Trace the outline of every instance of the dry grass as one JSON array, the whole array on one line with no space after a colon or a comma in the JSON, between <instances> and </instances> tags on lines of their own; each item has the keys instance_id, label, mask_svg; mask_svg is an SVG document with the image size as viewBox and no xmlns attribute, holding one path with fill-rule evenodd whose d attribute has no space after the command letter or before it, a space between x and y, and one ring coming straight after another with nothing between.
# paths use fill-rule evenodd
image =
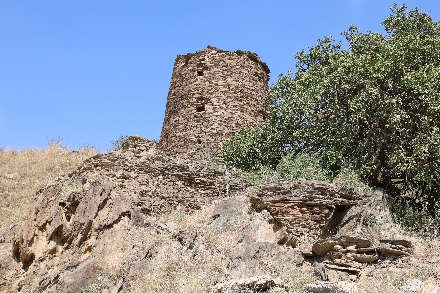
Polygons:
<instances>
[{"instance_id":1,"label":"dry grass","mask_svg":"<svg viewBox=\"0 0 440 293\"><path fill-rule=\"evenodd\" d=\"M196 236L192 245L183 246L167 233L151 234L139 232L135 238L142 241L142 246L158 248L157 254L149 261L148 270L139 274L128 292L134 293L173 292L185 293L200 292L209 292L216 283L237 279L250 277L248 269L252 268L255 275L269 275L280 278L289 286L289 292L293 293L302 291L305 285L315 281L316 277L312 273L313 269L306 264L302 267L292 266L281 268L275 268L262 262L253 267L244 261L239 267L233 268L229 267L231 252L237 249L237 240L240 239L240 235L251 229L256 215L248 209L250 205L244 205L242 212L227 228L208 225L212 217L216 203L212 204L202 207L202 209L189 214L177 211L158 216L149 216L146 221L152 223L167 223L171 222L176 224L175 231L189 231ZM236 199L247 203L247 198L243 196Z\"/></svg>"},{"instance_id":2,"label":"dry grass","mask_svg":"<svg viewBox=\"0 0 440 293\"><path fill-rule=\"evenodd\" d=\"M206 225L212 215L212 206L206 206L200 210L193 213L187 213L180 211L173 211L170 213L158 216L149 216L145 220L151 223L176 223L175 231L191 231L195 237L193 245L188 243L188 246L183 246L170 236L169 232L157 233L153 232L137 235L142 242L142 246L147 247L156 247L157 249L155 257L151 259L148 272L141 272L129 292L135 293L164 292L177 292L188 293L209 292L210 287L217 282L218 276L222 274L226 269L223 262L226 257L224 254L229 249L225 247L225 239L222 234L217 234Z\"/></svg>"},{"instance_id":3,"label":"dry grass","mask_svg":"<svg viewBox=\"0 0 440 293\"><path fill-rule=\"evenodd\" d=\"M21 151L11 150L6 150L0 151L0 235L6 231L12 224L19 224L28 218L36 201L36 192L43 187L50 181L61 175L69 173L79 166L84 160L98 153L96 149L87 147L77 151L73 151L64 147L58 143L53 143L44 149L26 149Z\"/></svg>"}]
</instances>

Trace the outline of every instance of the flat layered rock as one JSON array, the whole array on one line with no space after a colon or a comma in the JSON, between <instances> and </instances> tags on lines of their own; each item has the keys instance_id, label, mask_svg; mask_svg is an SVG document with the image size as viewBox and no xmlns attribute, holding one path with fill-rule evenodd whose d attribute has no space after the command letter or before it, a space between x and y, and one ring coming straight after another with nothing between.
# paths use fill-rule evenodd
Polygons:
<instances>
[{"instance_id":1,"label":"flat layered rock","mask_svg":"<svg viewBox=\"0 0 440 293\"><path fill-rule=\"evenodd\" d=\"M351 191L347 191L340 188L336 185L325 182L313 180L302 180L298 182L292 182L284 181L263 186L257 191L249 194L250 200L257 210L267 209L274 219L282 224L292 235L298 239L313 239L326 237L336 233L340 222L347 211L353 206L358 204L362 196ZM368 246L368 244L358 244L359 247ZM300 241L293 241L290 243L297 243Z\"/></svg>"},{"instance_id":2,"label":"flat layered rock","mask_svg":"<svg viewBox=\"0 0 440 293\"><path fill-rule=\"evenodd\" d=\"M281 280L276 278L272 278L271 276L264 275L262 276L255 276L250 278L244 279L233 280L215 285L212 289L211 293L234 293L239 292L252 293L263 292L261 293L278 292L287 292L287 287Z\"/></svg>"},{"instance_id":3,"label":"flat layered rock","mask_svg":"<svg viewBox=\"0 0 440 293\"><path fill-rule=\"evenodd\" d=\"M309 293L335 293L333 292L342 293L358 293L359 291L358 285L356 283L347 281L341 281L339 282L321 282L314 284L310 284L306 285L306 292Z\"/></svg>"},{"instance_id":4,"label":"flat layered rock","mask_svg":"<svg viewBox=\"0 0 440 293\"><path fill-rule=\"evenodd\" d=\"M360 237L348 236L343 236L339 237L333 237L325 239L319 240L313 244L312 248L313 252L319 256L323 256L333 250L335 246L341 247L336 250L341 252L342 247L353 247L354 250L358 248L364 249L368 248L371 244L371 243L368 239Z\"/></svg>"}]
</instances>

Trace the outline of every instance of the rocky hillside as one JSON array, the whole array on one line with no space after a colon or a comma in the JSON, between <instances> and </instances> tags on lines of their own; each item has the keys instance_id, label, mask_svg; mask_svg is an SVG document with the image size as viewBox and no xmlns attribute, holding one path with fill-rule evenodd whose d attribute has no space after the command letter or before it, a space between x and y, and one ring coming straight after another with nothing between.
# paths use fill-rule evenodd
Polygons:
<instances>
[{"instance_id":1,"label":"rocky hillside","mask_svg":"<svg viewBox=\"0 0 440 293\"><path fill-rule=\"evenodd\" d=\"M52 180L26 199L19 191L5 188L11 179L16 183L37 180L34 174L25 175L26 167L14 172L10 163L26 153L7 151L0 153L1 188L0 292L271 292L439 292L440 278L440 242L437 238L427 239L406 233L391 221L384 199L386 195L380 190L365 195L342 185L316 181L272 182L259 187L251 186L238 173L202 160L179 159L167 156L158 151L154 142L138 137L130 137L119 150L103 154L86 153L89 157L76 168L53 175ZM79 154L67 152L56 155L59 160L52 167L64 166L66 160ZM34 206L29 214L18 205L2 204L7 195L8 203L29 202ZM13 210L22 216L12 221Z\"/></svg>"}]
</instances>

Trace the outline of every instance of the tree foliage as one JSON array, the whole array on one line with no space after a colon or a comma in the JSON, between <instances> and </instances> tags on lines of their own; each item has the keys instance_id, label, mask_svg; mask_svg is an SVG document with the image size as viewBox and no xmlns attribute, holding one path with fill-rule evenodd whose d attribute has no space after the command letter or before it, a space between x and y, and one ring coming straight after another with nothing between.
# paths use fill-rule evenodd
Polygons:
<instances>
[{"instance_id":1,"label":"tree foliage","mask_svg":"<svg viewBox=\"0 0 440 293\"><path fill-rule=\"evenodd\" d=\"M386 34L372 32L362 33L355 25L343 32L348 44L348 48L328 37L319 40L316 45L297 53L297 72L279 76L277 83L272 86L269 96L273 111L270 123L258 131L246 130L233 136L223 147L224 160L227 164L249 170L260 165L276 166L285 153L299 154L305 152L318 154L328 170L336 171L347 164L356 169L371 184L385 186L398 181L432 190L432 185L440 187L440 23L433 20L428 14L417 9L408 10L405 5L399 6L395 5L391 8L392 14L382 22ZM440 199L440 193L435 198Z\"/></svg>"}]
</instances>

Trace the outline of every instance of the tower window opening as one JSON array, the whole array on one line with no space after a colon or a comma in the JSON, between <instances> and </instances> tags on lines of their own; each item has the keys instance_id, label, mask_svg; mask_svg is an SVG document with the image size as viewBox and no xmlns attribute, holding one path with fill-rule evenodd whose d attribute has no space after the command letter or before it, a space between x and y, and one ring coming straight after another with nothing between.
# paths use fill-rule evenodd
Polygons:
<instances>
[{"instance_id":1,"label":"tower window opening","mask_svg":"<svg viewBox=\"0 0 440 293\"><path fill-rule=\"evenodd\" d=\"M204 76L204 74L203 70L198 70L197 73L198 76Z\"/></svg>"},{"instance_id":2,"label":"tower window opening","mask_svg":"<svg viewBox=\"0 0 440 293\"><path fill-rule=\"evenodd\" d=\"M203 104L198 105L196 106L196 110L197 112L201 112L205 111L205 105Z\"/></svg>"}]
</instances>

